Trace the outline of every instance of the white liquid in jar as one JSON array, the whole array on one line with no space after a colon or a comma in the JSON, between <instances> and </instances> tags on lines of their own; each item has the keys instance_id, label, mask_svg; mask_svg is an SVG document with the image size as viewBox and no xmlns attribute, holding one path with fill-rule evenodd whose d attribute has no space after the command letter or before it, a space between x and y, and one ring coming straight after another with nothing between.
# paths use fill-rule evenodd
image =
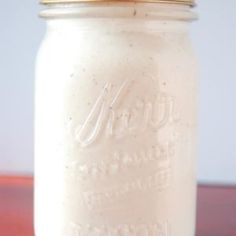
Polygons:
<instances>
[{"instance_id":1,"label":"white liquid in jar","mask_svg":"<svg viewBox=\"0 0 236 236\"><path fill-rule=\"evenodd\" d=\"M36 102L36 135L35 226L36 236L193 236L195 221L195 194L196 188L195 165L196 94L196 67L187 33L187 22L148 19L148 14L144 20L140 15L140 20L134 20L139 11L125 19L100 19L80 18L48 20L48 31L38 56Z\"/></svg>"}]
</instances>

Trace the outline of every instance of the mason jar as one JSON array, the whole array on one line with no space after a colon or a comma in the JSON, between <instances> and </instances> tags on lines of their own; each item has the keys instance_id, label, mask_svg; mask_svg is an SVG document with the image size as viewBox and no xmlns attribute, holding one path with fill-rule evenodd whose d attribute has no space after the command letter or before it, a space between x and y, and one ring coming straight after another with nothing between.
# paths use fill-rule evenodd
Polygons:
<instances>
[{"instance_id":1,"label":"mason jar","mask_svg":"<svg viewBox=\"0 0 236 236\"><path fill-rule=\"evenodd\" d=\"M35 236L194 236L195 226L196 191L196 163L197 69L196 62L189 36L189 25L196 17L192 10L194 2L190 0L131 0L127 1L81 0L41 0L45 6L39 15L47 21L47 31L42 43L37 57L36 74L35 161Z\"/></svg>"}]
</instances>

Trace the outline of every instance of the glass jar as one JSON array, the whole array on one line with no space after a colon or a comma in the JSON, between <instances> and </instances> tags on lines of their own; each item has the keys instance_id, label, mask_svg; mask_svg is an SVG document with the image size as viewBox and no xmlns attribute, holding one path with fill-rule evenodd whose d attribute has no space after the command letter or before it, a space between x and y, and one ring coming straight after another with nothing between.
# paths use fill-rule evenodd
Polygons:
<instances>
[{"instance_id":1,"label":"glass jar","mask_svg":"<svg viewBox=\"0 0 236 236\"><path fill-rule=\"evenodd\" d=\"M108 2L104 1L52 0L42 0L47 6L40 15L47 20L47 32L38 54L36 69L35 174L35 228L36 236L193 236L195 228L196 186L196 166L195 162L196 150L196 123L197 67L189 36L189 23L197 17L191 10L192 1L165 0L141 1L118 1Z\"/></svg>"}]
</instances>

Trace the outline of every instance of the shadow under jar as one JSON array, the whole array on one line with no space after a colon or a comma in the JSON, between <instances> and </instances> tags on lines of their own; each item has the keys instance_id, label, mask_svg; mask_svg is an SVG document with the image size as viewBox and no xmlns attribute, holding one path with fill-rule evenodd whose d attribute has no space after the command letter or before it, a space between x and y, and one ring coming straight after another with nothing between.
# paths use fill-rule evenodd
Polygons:
<instances>
[{"instance_id":1,"label":"shadow under jar","mask_svg":"<svg viewBox=\"0 0 236 236\"><path fill-rule=\"evenodd\" d=\"M189 37L189 24L197 17L192 11L193 1L189 0L117 1L41 0L46 7L40 14L47 21L47 31L42 43L37 57L36 76L35 166L35 236L194 236L195 226L196 191L196 162L197 70L196 61Z\"/></svg>"}]
</instances>

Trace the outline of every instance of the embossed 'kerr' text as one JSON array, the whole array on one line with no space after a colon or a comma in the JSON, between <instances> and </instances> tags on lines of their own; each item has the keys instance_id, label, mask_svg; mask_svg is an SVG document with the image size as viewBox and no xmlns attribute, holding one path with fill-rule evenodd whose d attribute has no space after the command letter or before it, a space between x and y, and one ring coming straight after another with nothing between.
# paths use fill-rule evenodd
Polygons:
<instances>
[{"instance_id":1,"label":"embossed 'kerr' text","mask_svg":"<svg viewBox=\"0 0 236 236\"><path fill-rule=\"evenodd\" d=\"M157 92L156 99L137 99L131 108L122 108L121 104L124 102L125 96L134 82L134 80L126 79L115 92L111 83L106 83L103 89L83 124L76 127L74 135L76 140L80 145L82 147L86 147L92 145L101 135L104 130L106 137L122 138L132 134L142 134L150 128L157 130L161 129L169 122L175 120L177 116L174 112L174 106L175 106L173 97L169 96L165 93ZM160 114L158 118L154 118L154 113L157 108Z\"/></svg>"}]
</instances>

